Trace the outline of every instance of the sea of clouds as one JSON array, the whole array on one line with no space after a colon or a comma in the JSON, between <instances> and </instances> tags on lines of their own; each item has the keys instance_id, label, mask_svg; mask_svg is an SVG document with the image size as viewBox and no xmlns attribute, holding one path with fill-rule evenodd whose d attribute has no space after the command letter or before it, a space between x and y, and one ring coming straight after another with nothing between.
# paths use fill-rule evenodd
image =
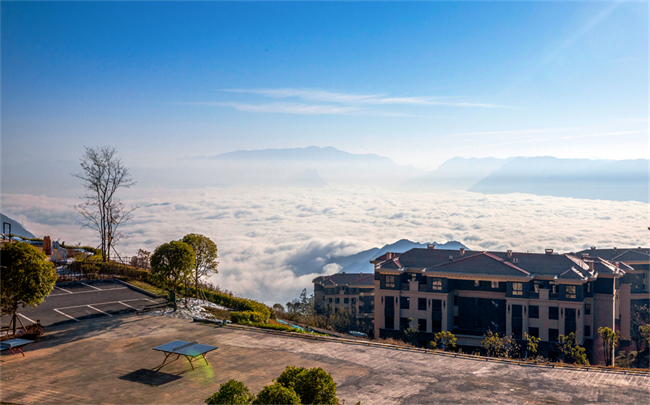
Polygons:
<instances>
[{"instance_id":1,"label":"sea of clouds","mask_svg":"<svg viewBox=\"0 0 650 405\"><path fill-rule=\"evenodd\" d=\"M474 250L513 250L542 252L547 247L563 253L590 247L648 246L648 205L643 203L577 199L520 194L490 195L461 191L442 193L401 193L373 187L328 186L323 188L288 188L232 187L189 190L173 190L160 188L128 190L122 195L126 205L139 205L132 221L122 229L129 235L117 248L125 256L133 255L141 248L152 251L160 244L181 238L188 233L202 233L217 243L219 252L219 274L212 278L213 282L242 296L261 300L268 304L289 302L305 288L311 291L313 277L338 272L339 266L327 263L331 257L348 255L404 239L421 242L458 240ZM2 212L22 223L26 228L39 237L47 235L70 244L98 244L91 230L79 228L79 216L73 207L80 202L75 198L58 198L20 194L2 194Z\"/></svg>"}]
</instances>

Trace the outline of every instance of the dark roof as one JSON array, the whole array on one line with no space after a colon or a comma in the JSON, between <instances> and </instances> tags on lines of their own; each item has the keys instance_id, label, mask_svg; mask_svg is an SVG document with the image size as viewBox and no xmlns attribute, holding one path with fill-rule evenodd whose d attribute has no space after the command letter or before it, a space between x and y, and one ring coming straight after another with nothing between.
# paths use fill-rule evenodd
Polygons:
<instances>
[{"instance_id":1,"label":"dark roof","mask_svg":"<svg viewBox=\"0 0 650 405\"><path fill-rule=\"evenodd\" d=\"M413 267L420 268L433 267L448 262L451 255L455 261L456 260L473 252L467 251L462 256L459 250L428 249L424 248L415 248L399 255L399 263L404 267Z\"/></svg>"},{"instance_id":2,"label":"dark roof","mask_svg":"<svg viewBox=\"0 0 650 405\"><path fill-rule=\"evenodd\" d=\"M490 252L493 254L505 260L516 262L519 267L531 273L539 275L545 275L558 276L570 269L574 268L579 271L584 270L588 270L588 265L579 258L565 254L529 253L513 252L510 259L507 258L508 252Z\"/></svg>"},{"instance_id":3,"label":"dark roof","mask_svg":"<svg viewBox=\"0 0 650 405\"><path fill-rule=\"evenodd\" d=\"M633 250L628 250L610 259L610 261L631 262L650 262L650 254L635 249Z\"/></svg>"},{"instance_id":4,"label":"dark roof","mask_svg":"<svg viewBox=\"0 0 650 405\"><path fill-rule=\"evenodd\" d=\"M618 269L615 264L611 263L611 262L598 257L598 258L585 259L594 263L594 269L598 274L607 275L607 274L612 275L625 274L624 267L623 269L620 263ZM624 265L628 268L630 266Z\"/></svg>"},{"instance_id":5,"label":"dark roof","mask_svg":"<svg viewBox=\"0 0 650 405\"><path fill-rule=\"evenodd\" d=\"M426 269L426 271L451 273L497 275L527 277L530 273L511 263L502 260L498 257L490 253L483 252L475 254L467 254L463 257L457 260L451 261Z\"/></svg>"},{"instance_id":6,"label":"dark roof","mask_svg":"<svg viewBox=\"0 0 650 405\"><path fill-rule=\"evenodd\" d=\"M325 286L345 285L348 284L366 285L365 281L371 281L366 284L373 284L374 274L372 273L338 273L333 275L325 276L321 276L314 279L312 283L321 283Z\"/></svg>"},{"instance_id":7,"label":"dark roof","mask_svg":"<svg viewBox=\"0 0 650 405\"><path fill-rule=\"evenodd\" d=\"M575 253L576 256L581 258L583 254L587 254L591 257L600 257L606 260L612 260L616 257L621 255L626 252L631 251L638 252L644 254L645 260L650 260L650 249L646 248L637 248L630 247L626 248L619 248L597 249L586 249ZM622 261L624 260L617 259L614 261ZM635 259L630 261L636 261Z\"/></svg>"},{"instance_id":8,"label":"dark roof","mask_svg":"<svg viewBox=\"0 0 650 405\"><path fill-rule=\"evenodd\" d=\"M567 280L585 280L588 278L576 269L575 268L571 268L558 276L558 279Z\"/></svg>"},{"instance_id":9,"label":"dark roof","mask_svg":"<svg viewBox=\"0 0 650 405\"><path fill-rule=\"evenodd\" d=\"M367 273L366 275L357 279L356 280L349 283L350 286L363 285L374 285L374 274L372 273Z\"/></svg>"}]
</instances>

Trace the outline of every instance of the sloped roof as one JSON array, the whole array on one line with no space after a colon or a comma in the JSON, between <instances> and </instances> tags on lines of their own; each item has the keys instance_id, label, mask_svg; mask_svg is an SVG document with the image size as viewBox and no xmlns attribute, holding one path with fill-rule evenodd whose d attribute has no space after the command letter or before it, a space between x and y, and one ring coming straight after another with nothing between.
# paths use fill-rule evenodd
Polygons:
<instances>
[{"instance_id":1,"label":"sloped roof","mask_svg":"<svg viewBox=\"0 0 650 405\"><path fill-rule=\"evenodd\" d=\"M457 260L451 261L425 269L426 272L439 272L465 274L494 275L526 277L531 275L527 271L490 253L484 252L471 254Z\"/></svg>"},{"instance_id":2,"label":"sloped roof","mask_svg":"<svg viewBox=\"0 0 650 405\"><path fill-rule=\"evenodd\" d=\"M516 262L517 266L531 273L538 275L558 276L570 269L574 268L579 271L584 270L588 270L588 265L579 258L565 254L528 253L514 252L509 260L507 257L507 252L489 252L505 260Z\"/></svg>"},{"instance_id":3,"label":"sloped roof","mask_svg":"<svg viewBox=\"0 0 650 405\"><path fill-rule=\"evenodd\" d=\"M374 285L374 275L373 273L369 273L364 276L357 279L349 283L350 286L372 285Z\"/></svg>"},{"instance_id":4,"label":"sloped roof","mask_svg":"<svg viewBox=\"0 0 650 405\"><path fill-rule=\"evenodd\" d=\"M594 269L598 274L607 275L621 275L625 273L624 269L622 268L620 263L618 269L615 264L612 263L599 257L591 259L594 264Z\"/></svg>"},{"instance_id":5,"label":"sloped roof","mask_svg":"<svg viewBox=\"0 0 650 405\"><path fill-rule=\"evenodd\" d=\"M424 268L431 267L448 262L451 255L455 261L456 260L473 252L466 250L462 256L460 250L414 248L399 255L399 263L404 267L409 267Z\"/></svg>"},{"instance_id":6,"label":"sloped roof","mask_svg":"<svg viewBox=\"0 0 650 405\"><path fill-rule=\"evenodd\" d=\"M338 273L332 275L326 276L322 276L318 277L313 280L314 283L320 283L324 286L330 286L343 285L357 283L357 285L365 285L374 283L374 273ZM365 281L368 279L371 281L367 283Z\"/></svg>"},{"instance_id":7,"label":"sloped roof","mask_svg":"<svg viewBox=\"0 0 650 405\"><path fill-rule=\"evenodd\" d=\"M610 259L610 261L629 262L650 262L650 254L644 252L637 249L630 249Z\"/></svg>"},{"instance_id":8,"label":"sloped roof","mask_svg":"<svg viewBox=\"0 0 650 405\"><path fill-rule=\"evenodd\" d=\"M558 279L565 280L585 280L588 278L587 277L576 269L575 268L571 268L558 276Z\"/></svg>"},{"instance_id":9,"label":"sloped roof","mask_svg":"<svg viewBox=\"0 0 650 405\"><path fill-rule=\"evenodd\" d=\"M643 248L627 247L625 248L618 248L596 249L587 249L574 253L578 257L582 257L583 254L587 254L591 257L600 257L606 260L612 260L616 257L621 255L626 252L631 251L640 252L638 253L646 254L646 260L650 260L650 248ZM624 260L617 259L614 261L622 261Z\"/></svg>"}]
</instances>

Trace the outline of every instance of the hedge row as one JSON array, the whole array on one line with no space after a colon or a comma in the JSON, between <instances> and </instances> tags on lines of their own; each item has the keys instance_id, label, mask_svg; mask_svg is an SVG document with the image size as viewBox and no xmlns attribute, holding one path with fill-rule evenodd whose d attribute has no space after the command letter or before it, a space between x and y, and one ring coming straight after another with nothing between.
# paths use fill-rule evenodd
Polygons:
<instances>
[{"instance_id":1,"label":"hedge row","mask_svg":"<svg viewBox=\"0 0 650 405\"><path fill-rule=\"evenodd\" d=\"M234 311L243 312L250 312L259 314L261 317L261 322L266 322L271 316L273 312L268 306L253 300L244 298L235 297L224 293L206 290L203 289L202 292L205 296L207 300L216 304L224 306L233 310L231 313L231 318L235 312ZM196 295L196 289L192 286L185 286L189 291L189 295Z\"/></svg>"}]
</instances>

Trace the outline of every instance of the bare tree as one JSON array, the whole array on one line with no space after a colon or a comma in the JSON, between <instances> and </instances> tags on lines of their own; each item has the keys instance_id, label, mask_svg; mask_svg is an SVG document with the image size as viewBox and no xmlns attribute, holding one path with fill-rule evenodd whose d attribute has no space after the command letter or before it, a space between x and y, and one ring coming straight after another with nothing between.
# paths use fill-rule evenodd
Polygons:
<instances>
[{"instance_id":1,"label":"bare tree","mask_svg":"<svg viewBox=\"0 0 650 405\"><path fill-rule=\"evenodd\" d=\"M119 229L120 225L131 219L136 206L127 209L123 203L115 197L116 191L121 187L128 188L135 184L130 175L128 169L124 167L122 161L117 157L115 148L108 146L94 148L85 147L86 152L81 159L82 172L72 175L82 180L86 193L81 198L85 201L74 208L83 216L82 226L98 232L101 242L101 247L104 263L110 260L110 252L118 243L122 239L126 237Z\"/></svg>"}]
</instances>

